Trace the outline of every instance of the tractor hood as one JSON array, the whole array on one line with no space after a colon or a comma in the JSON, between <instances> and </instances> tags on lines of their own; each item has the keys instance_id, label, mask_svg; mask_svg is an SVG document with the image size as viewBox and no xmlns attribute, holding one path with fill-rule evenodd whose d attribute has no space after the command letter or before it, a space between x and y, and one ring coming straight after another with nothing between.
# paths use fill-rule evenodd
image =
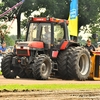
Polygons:
<instances>
[{"instance_id":1,"label":"tractor hood","mask_svg":"<svg viewBox=\"0 0 100 100\"><path fill-rule=\"evenodd\" d=\"M43 42L37 41L28 41L24 42L18 42L18 44L16 45L23 47L25 46L26 47L39 48L44 48L44 46Z\"/></svg>"}]
</instances>

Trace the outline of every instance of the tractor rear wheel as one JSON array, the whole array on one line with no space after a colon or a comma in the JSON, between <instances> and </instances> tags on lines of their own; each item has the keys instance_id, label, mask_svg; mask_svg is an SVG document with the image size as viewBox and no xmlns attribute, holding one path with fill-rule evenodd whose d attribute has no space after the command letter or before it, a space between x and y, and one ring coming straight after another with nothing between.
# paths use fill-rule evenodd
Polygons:
<instances>
[{"instance_id":1,"label":"tractor rear wheel","mask_svg":"<svg viewBox=\"0 0 100 100\"><path fill-rule=\"evenodd\" d=\"M64 79L69 79L68 72L69 71L67 65L68 65L67 62L69 53L73 53L71 52L75 49L73 47L69 47L69 48L63 51L60 51L60 52L57 59L58 67L58 73L59 73L61 78Z\"/></svg>"},{"instance_id":2,"label":"tractor rear wheel","mask_svg":"<svg viewBox=\"0 0 100 100\"><path fill-rule=\"evenodd\" d=\"M18 68L12 65L12 58L17 55L15 55L15 54L11 52L11 53L6 54L4 58L2 60L1 67L2 75L6 78L16 78L16 77L18 73Z\"/></svg>"},{"instance_id":3,"label":"tractor rear wheel","mask_svg":"<svg viewBox=\"0 0 100 100\"><path fill-rule=\"evenodd\" d=\"M68 70L68 74L69 78L77 79L78 80L82 80L82 81L87 79L89 75L91 66L91 63L90 54L86 48L80 47L75 47L74 51L70 54L68 56L67 65L68 63L67 68L71 70Z\"/></svg>"},{"instance_id":4,"label":"tractor rear wheel","mask_svg":"<svg viewBox=\"0 0 100 100\"><path fill-rule=\"evenodd\" d=\"M59 73L61 78L64 79L69 79L68 73L68 69L67 64L68 66L67 62L69 53L72 53L73 49L73 47L69 47L69 48L65 50L60 52L57 59L58 67L58 73Z\"/></svg>"},{"instance_id":5,"label":"tractor rear wheel","mask_svg":"<svg viewBox=\"0 0 100 100\"><path fill-rule=\"evenodd\" d=\"M61 51L58 56L57 60L58 66L58 72L61 78L63 79L67 79L68 75L67 69L66 65L67 67L67 61L66 63L67 57L67 50L63 51Z\"/></svg>"},{"instance_id":6,"label":"tractor rear wheel","mask_svg":"<svg viewBox=\"0 0 100 100\"><path fill-rule=\"evenodd\" d=\"M48 57L48 56L44 54L45 55L39 55L35 61L35 66L32 67L35 67L31 69L35 69L33 71L34 78L38 80L44 80L48 79L49 75L50 76L52 68L52 65L50 57Z\"/></svg>"}]
</instances>

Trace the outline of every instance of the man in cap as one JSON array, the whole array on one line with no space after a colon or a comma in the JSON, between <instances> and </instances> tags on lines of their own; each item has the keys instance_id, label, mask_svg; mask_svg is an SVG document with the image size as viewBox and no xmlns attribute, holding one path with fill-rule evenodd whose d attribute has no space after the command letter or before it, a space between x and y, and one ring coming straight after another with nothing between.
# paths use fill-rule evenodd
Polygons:
<instances>
[{"instance_id":1,"label":"man in cap","mask_svg":"<svg viewBox=\"0 0 100 100\"><path fill-rule=\"evenodd\" d=\"M93 56L93 51L95 51L95 47L91 44L91 40L89 38L87 41L87 45L86 43L85 48L87 48L90 53L91 56Z\"/></svg>"}]
</instances>

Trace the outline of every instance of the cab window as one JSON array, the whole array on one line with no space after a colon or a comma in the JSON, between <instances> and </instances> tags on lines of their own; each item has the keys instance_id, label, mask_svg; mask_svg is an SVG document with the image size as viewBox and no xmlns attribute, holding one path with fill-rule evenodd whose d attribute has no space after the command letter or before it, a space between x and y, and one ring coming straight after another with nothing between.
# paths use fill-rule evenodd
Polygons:
<instances>
[{"instance_id":1,"label":"cab window","mask_svg":"<svg viewBox=\"0 0 100 100\"><path fill-rule=\"evenodd\" d=\"M60 43L64 37L64 28L62 27L60 26L62 25L56 24L54 26L54 44L56 45L60 44Z\"/></svg>"}]
</instances>

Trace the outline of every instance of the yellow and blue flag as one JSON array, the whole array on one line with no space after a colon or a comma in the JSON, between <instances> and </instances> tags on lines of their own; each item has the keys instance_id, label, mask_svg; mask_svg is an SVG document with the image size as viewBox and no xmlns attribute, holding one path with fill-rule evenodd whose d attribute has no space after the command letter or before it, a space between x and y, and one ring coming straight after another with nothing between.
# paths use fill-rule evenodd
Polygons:
<instances>
[{"instance_id":1,"label":"yellow and blue flag","mask_svg":"<svg viewBox=\"0 0 100 100\"><path fill-rule=\"evenodd\" d=\"M70 6L70 10L69 19L68 18L69 22L69 34L73 36L77 36L78 34L78 0L71 0Z\"/></svg>"}]
</instances>

